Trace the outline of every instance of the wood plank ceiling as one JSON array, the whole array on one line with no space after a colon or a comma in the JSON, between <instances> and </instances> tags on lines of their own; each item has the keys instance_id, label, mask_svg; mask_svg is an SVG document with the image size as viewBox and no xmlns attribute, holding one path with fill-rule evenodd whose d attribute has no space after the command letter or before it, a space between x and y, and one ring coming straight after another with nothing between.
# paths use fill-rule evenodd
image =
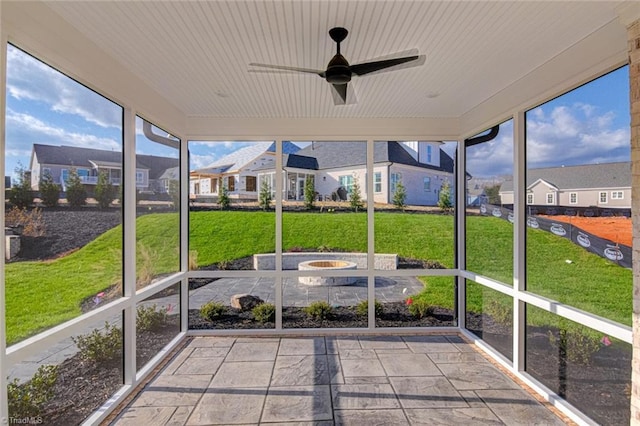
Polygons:
<instances>
[{"instance_id":1,"label":"wood plank ceiling","mask_svg":"<svg viewBox=\"0 0 640 426\"><path fill-rule=\"evenodd\" d=\"M617 17L615 9L619 2L516 2L328 1L229 1L193 2L172 1L78 2L48 2L51 8L106 52L138 75L189 117L322 117L333 118L458 117ZM358 101L356 105L334 106L327 81L310 74L270 73L249 73L247 64L254 62L323 69L335 52L335 45L326 32L334 26L344 26L351 32L342 45L342 53L352 63L416 48L428 58L423 66L352 79Z\"/></svg>"}]
</instances>

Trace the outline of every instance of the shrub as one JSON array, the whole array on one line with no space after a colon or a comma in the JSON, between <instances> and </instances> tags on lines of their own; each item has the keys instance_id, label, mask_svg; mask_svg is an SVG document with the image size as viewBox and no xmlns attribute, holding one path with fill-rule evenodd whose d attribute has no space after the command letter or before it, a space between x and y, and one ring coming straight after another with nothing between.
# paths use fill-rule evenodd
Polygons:
<instances>
[{"instance_id":1,"label":"shrub","mask_svg":"<svg viewBox=\"0 0 640 426\"><path fill-rule=\"evenodd\" d=\"M43 175L39 185L40 197L44 205L48 207L55 207L58 205L61 189L59 185L54 182L51 173L47 170Z\"/></svg>"},{"instance_id":2,"label":"shrub","mask_svg":"<svg viewBox=\"0 0 640 426\"><path fill-rule=\"evenodd\" d=\"M20 384L17 378L7 384L7 389L9 413L12 418L19 418L36 417L41 415L45 404L53 397L53 389L58 377L58 366L50 365L41 365L30 380L26 383Z\"/></svg>"},{"instance_id":3,"label":"shrub","mask_svg":"<svg viewBox=\"0 0 640 426\"><path fill-rule=\"evenodd\" d=\"M45 235L46 231L45 225L41 209L37 208L28 211L26 208L22 208L12 207L5 215L5 225L11 227L22 227L22 235L34 237L40 237Z\"/></svg>"},{"instance_id":4,"label":"shrub","mask_svg":"<svg viewBox=\"0 0 640 426\"><path fill-rule=\"evenodd\" d=\"M502 303L497 300L491 300L487 306L486 311L493 319L497 323L506 326L511 326L513 322L512 308L509 306Z\"/></svg>"},{"instance_id":5,"label":"shrub","mask_svg":"<svg viewBox=\"0 0 640 426\"><path fill-rule=\"evenodd\" d=\"M304 205L305 209L310 210L314 209L315 195L315 188L314 181L311 176L307 176L305 181L304 188Z\"/></svg>"},{"instance_id":6,"label":"shrub","mask_svg":"<svg viewBox=\"0 0 640 426\"><path fill-rule=\"evenodd\" d=\"M189 253L188 260L189 270L197 270L198 268L198 251L196 250L190 250Z\"/></svg>"},{"instance_id":7,"label":"shrub","mask_svg":"<svg viewBox=\"0 0 640 426\"><path fill-rule=\"evenodd\" d=\"M440 191L438 205L443 212L450 212L453 206L451 196L451 187L449 181L445 180L442 184Z\"/></svg>"},{"instance_id":8,"label":"shrub","mask_svg":"<svg viewBox=\"0 0 640 426\"><path fill-rule=\"evenodd\" d=\"M397 181L396 188L393 197L393 203L396 208L404 210L406 206L405 201L406 203L406 198L407 194L404 186L401 181Z\"/></svg>"},{"instance_id":9,"label":"shrub","mask_svg":"<svg viewBox=\"0 0 640 426\"><path fill-rule=\"evenodd\" d=\"M356 314L365 318L368 314L368 300L362 300L356 307ZM382 316L384 309L382 303L377 300L374 300L374 307L375 317L378 318Z\"/></svg>"},{"instance_id":10,"label":"shrub","mask_svg":"<svg viewBox=\"0 0 640 426\"><path fill-rule=\"evenodd\" d=\"M228 190L226 186L222 184L222 179L220 179L219 182L219 190L218 203L221 209L225 209L229 207L230 203L230 199L228 194Z\"/></svg>"},{"instance_id":11,"label":"shrub","mask_svg":"<svg viewBox=\"0 0 640 426\"><path fill-rule=\"evenodd\" d=\"M260 189L259 200L259 206L265 211L269 210L272 200L272 191L270 183L266 181L262 181Z\"/></svg>"},{"instance_id":12,"label":"shrub","mask_svg":"<svg viewBox=\"0 0 640 426\"><path fill-rule=\"evenodd\" d=\"M148 285L152 282L155 276L155 265L158 257L155 251L143 244L139 244L137 252L137 287L138 289Z\"/></svg>"},{"instance_id":13,"label":"shrub","mask_svg":"<svg viewBox=\"0 0 640 426\"><path fill-rule=\"evenodd\" d=\"M83 359L97 363L107 363L120 360L122 345L122 329L105 322L104 330L94 329L91 333L76 337L71 338L80 351L80 355Z\"/></svg>"},{"instance_id":14,"label":"shrub","mask_svg":"<svg viewBox=\"0 0 640 426\"><path fill-rule=\"evenodd\" d=\"M353 184L351 188L349 200L351 208L356 212L360 209L363 208L363 204L358 178L354 175Z\"/></svg>"},{"instance_id":15,"label":"shrub","mask_svg":"<svg viewBox=\"0 0 640 426\"><path fill-rule=\"evenodd\" d=\"M275 319L275 305L268 303L262 303L252 309L252 313L255 319L256 320L261 323L273 322Z\"/></svg>"},{"instance_id":16,"label":"shrub","mask_svg":"<svg viewBox=\"0 0 640 426\"><path fill-rule=\"evenodd\" d=\"M167 309L163 307L158 310L156 304L149 306L139 306L137 310L136 327L138 332L143 332L157 329L164 325L167 319Z\"/></svg>"},{"instance_id":17,"label":"shrub","mask_svg":"<svg viewBox=\"0 0 640 426\"><path fill-rule=\"evenodd\" d=\"M202 306L200 309L200 313L201 317L209 321L213 321L223 315L226 311L226 306L220 302L210 301Z\"/></svg>"},{"instance_id":18,"label":"shrub","mask_svg":"<svg viewBox=\"0 0 640 426\"><path fill-rule=\"evenodd\" d=\"M171 179L169 183L168 193L171 199L172 207L175 210L179 210L181 198L180 184L179 180Z\"/></svg>"},{"instance_id":19,"label":"shrub","mask_svg":"<svg viewBox=\"0 0 640 426\"><path fill-rule=\"evenodd\" d=\"M589 365L592 355L600 349L600 341L598 337L584 331L580 328L571 329L561 328L556 335L551 331L548 333L551 346L558 348L561 360L563 358L580 365Z\"/></svg>"},{"instance_id":20,"label":"shrub","mask_svg":"<svg viewBox=\"0 0 640 426\"><path fill-rule=\"evenodd\" d=\"M67 201L71 207L79 207L86 204L87 193L75 168L73 168L69 171L69 175L65 183L66 185L66 197Z\"/></svg>"},{"instance_id":21,"label":"shrub","mask_svg":"<svg viewBox=\"0 0 640 426\"><path fill-rule=\"evenodd\" d=\"M417 318L422 318L429 315L432 315L434 308L430 304L425 301L418 299L411 299L407 299L407 302L411 300L411 303L407 303L409 312L412 315Z\"/></svg>"},{"instance_id":22,"label":"shrub","mask_svg":"<svg viewBox=\"0 0 640 426\"><path fill-rule=\"evenodd\" d=\"M96 184L94 196L99 205L100 208L104 209L108 208L112 201L116 198L117 194L117 189L110 183L108 173L105 171L101 171L98 176L97 184Z\"/></svg>"},{"instance_id":23,"label":"shrub","mask_svg":"<svg viewBox=\"0 0 640 426\"><path fill-rule=\"evenodd\" d=\"M31 183L30 172L24 168L20 163L14 171L17 177L13 185L8 192L8 198L11 204L19 208L27 208L33 204L34 194L31 188Z\"/></svg>"},{"instance_id":24,"label":"shrub","mask_svg":"<svg viewBox=\"0 0 640 426\"><path fill-rule=\"evenodd\" d=\"M322 320L327 319L331 316L332 311L332 307L326 302L322 301L317 301L311 303L308 307L304 308L304 312L309 316L313 318Z\"/></svg>"}]
</instances>

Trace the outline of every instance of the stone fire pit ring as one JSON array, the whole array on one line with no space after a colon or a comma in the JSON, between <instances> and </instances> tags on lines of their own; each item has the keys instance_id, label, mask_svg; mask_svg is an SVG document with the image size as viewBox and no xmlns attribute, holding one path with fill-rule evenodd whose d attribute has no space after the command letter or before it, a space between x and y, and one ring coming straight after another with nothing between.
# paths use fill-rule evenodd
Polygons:
<instances>
[{"instance_id":1,"label":"stone fire pit ring","mask_svg":"<svg viewBox=\"0 0 640 426\"><path fill-rule=\"evenodd\" d=\"M311 261L300 262L298 266L298 270L303 271L316 271L320 270L325 271L348 270L353 270L357 269L357 264L353 262L341 260L309 260ZM341 286L354 284L358 277L336 277L314 276L308 277L299 277L299 283L311 286Z\"/></svg>"}]
</instances>

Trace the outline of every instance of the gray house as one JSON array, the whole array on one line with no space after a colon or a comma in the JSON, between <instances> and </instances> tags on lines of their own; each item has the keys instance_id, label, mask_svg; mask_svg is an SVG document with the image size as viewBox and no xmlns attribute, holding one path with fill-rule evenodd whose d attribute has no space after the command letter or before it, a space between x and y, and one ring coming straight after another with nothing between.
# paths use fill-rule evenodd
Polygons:
<instances>
[{"instance_id":1,"label":"gray house","mask_svg":"<svg viewBox=\"0 0 640 426\"><path fill-rule=\"evenodd\" d=\"M122 153L118 151L111 151L77 147L34 144L32 150L30 162L31 180L32 189L38 190L40 180L45 173L50 173L54 181L59 184L65 189L70 170L75 169L84 185L91 192L97 183L99 173L104 171L108 174L109 180L113 185L120 185L122 174ZM167 179L171 174L170 168L177 170L180 161L176 158L172 158L147 155L136 155L136 187L142 192L166 193L168 189Z\"/></svg>"},{"instance_id":2,"label":"gray house","mask_svg":"<svg viewBox=\"0 0 640 426\"><path fill-rule=\"evenodd\" d=\"M626 162L596 164L533 169L527 170L527 205L567 206L576 207L631 208L631 162ZM503 183L499 192L502 204L513 204L513 181L509 180Z\"/></svg>"}]
</instances>

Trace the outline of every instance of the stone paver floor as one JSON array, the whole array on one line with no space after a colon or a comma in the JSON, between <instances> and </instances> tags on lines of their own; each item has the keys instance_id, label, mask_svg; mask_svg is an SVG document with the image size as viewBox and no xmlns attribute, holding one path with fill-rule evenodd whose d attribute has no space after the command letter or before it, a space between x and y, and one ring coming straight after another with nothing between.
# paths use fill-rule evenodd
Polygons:
<instances>
[{"instance_id":1,"label":"stone paver floor","mask_svg":"<svg viewBox=\"0 0 640 426\"><path fill-rule=\"evenodd\" d=\"M388 336L272 338L195 337L162 369L116 417L111 425L368 425L564 425L563 421L489 362L459 336Z\"/></svg>"}]
</instances>

